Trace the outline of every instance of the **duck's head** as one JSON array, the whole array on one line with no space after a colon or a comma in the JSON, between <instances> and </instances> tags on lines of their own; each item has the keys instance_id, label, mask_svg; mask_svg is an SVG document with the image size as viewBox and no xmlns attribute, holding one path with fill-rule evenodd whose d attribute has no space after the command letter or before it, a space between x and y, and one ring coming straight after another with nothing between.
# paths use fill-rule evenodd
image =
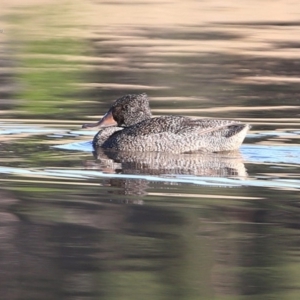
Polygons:
<instances>
[{"instance_id":1,"label":"duck's head","mask_svg":"<svg viewBox=\"0 0 300 300\"><path fill-rule=\"evenodd\" d=\"M95 123L88 123L83 125L82 128L87 128L99 126L102 127L112 126L127 127L133 125L151 117L151 113L149 105L149 101L147 95L144 93L140 94L129 94L117 99L115 102L101 120Z\"/></svg>"}]
</instances>

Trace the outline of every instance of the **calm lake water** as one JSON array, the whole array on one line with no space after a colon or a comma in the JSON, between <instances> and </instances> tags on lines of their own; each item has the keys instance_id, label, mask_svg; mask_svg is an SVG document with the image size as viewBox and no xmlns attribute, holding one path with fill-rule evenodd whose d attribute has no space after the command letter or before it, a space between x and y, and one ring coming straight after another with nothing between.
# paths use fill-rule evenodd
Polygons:
<instances>
[{"instance_id":1,"label":"calm lake water","mask_svg":"<svg viewBox=\"0 0 300 300\"><path fill-rule=\"evenodd\" d=\"M3 1L0 14L0 223L0 299L7 299L299 299L300 295L299 189L300 185L300 42L300 4L295 1L178 1L52 1ZM154 115L168 114L236 119L253 125L238 153L201 155L172 155L161 153L94 153L91 142L95 131L81 129L82 123L98 120L115 99L127 93L148 93Z\"/></svg>"}]
</instances>

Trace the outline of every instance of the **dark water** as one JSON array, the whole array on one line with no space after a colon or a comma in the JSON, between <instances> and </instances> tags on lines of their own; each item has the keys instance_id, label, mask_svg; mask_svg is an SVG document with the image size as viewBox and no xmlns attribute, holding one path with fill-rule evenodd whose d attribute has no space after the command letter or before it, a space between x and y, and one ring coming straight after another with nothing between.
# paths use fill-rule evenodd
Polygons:
<instances>
[{"instance_id":1,"label":"dark water","mask_svg":"<svg viewBox=\"0 0 300 300\"><path fill-rule=\"evenodd\" d=\"M0 27L0 115L0 299L300 299L299 227L300 149L299 140L300 59L298 37L300 33L299 4L282 1L263 3L254 0L246 3L235 1L184 1L160 2L100 1L64 3L44 0L40 4L18 1L3 4ZM93 153L91 141L95 131L81 130L81 123L100 119L114 99L124 94L146 92L151 100L151 107L155 115L170 114L238 119L253 125L239 153L200 155L167 155L163 153L141 154Z\"/></svg>"}]
</instances>

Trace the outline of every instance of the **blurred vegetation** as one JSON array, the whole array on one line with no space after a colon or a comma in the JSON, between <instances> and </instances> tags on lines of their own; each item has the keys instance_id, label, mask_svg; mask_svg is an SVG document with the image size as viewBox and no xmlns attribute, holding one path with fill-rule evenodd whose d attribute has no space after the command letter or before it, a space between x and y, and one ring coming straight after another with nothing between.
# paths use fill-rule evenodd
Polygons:
<instances>
[{"instance_id":1,"label":"blurred vegetation","mask_svg":"<svg viewBox=\"0 0 300 300\"><path fill-rule=\"evenodd\" d=\"M26 114L30 113L38 117L51 115L51 118L60 118L66 115L64 108L68 107L68 113L70 108L73 103L78 101L75 93L78 88L76 84L80 79L79 69L76 61L66 61L60 55L79 55L82 50L78 41L70 39L62 39L56 38L43 41L29 41L25 47L25 54L21 59L21 64L25 71L18 74L18 78L24 87L20 92L19 97L24 100L21 105L26 110ZM47 57L47 54L56 54L55 58ZM44 55L39 56L40 53Z\"/></svg>"},{"instance_id":2,"label":"blurred vegetation","mask_svg":"<svg viewBox=\"0 0 300 300\"><path fill-rule=\"evenodd\" d=\"M16 78L20 86L15 97L19 99L18 104L20 110L16 113L32 118L38 118L45 117L53 119L64 118L71 115L73 105L78 102L78 83L82 80L82 75L77 57L83 54L84 50L84 43L79 37L71 37L68 33L68 25L59 22L65 22L65 16L70 16L72 13L68 5L63 4L60 6L50 5L41 7L37 6L28 10L6 16L6 19L16 27L14 39L12 43L17 59L17 67ZM75 24L70 24L71 29Z\"/></svg>"}]
</instances>

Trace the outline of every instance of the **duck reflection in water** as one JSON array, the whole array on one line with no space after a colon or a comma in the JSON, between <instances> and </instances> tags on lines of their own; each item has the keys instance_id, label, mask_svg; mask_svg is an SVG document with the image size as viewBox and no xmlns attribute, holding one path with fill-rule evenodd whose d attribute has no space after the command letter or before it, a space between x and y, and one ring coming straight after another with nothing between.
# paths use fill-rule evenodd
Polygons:
<instances>
[{"instance_id":1,"label":"duck reflection in water","mask_svg":"<svg viewBox=\"0 0 300 300\"><path fill-rule=\"evenodd\" d=\"M110 203L116 202L121 203L143 204L143 197L147 195L150 186L151 178L160 177L162 181L172 178L173 184L180 184L181 180L192 183L197 181L203 185L211 185L211 181L203 178L214 177L220 178L219 183L223 186L228 186L232 187L232 181L222 180L229 177L236 179L234 185L238 184L238 181L243 180L248 176L243 161L243 159L238 151L225 153L206 153L178 154L158 152L131 152L106 150L102 148L98 148L93 152L96 160L89 160L85 162L85 167L88 169L98 170L107 174L125 174L121 177L112 176L108 178L109 185L118 188L109 192ZM119 198L120 194L124 195L122 202ZM117 194L118 198L113 197ZM129 175L135 175L134 178Z\"/></svg>"},{"instance_id":2,"label":"duck reflection in water","mask_svg":"<svg viewBox=\"0 0 300 300\"><path fill-rule=\"evenodd\" d=\"M116 100L109 110L99 122L90 124L84 124L82 128L116 126L113 128L105 128L99 131L95 136L93 142L94 149L100 148L118 151L153 152L178 153L205 152L220 152L237 150L242 143L250 126L234 120L212 119L193 119L182 116L170 116L152 117L149 105L148 95L144 94L132 94L126 95Z\"/></svg>"},{"instance_id":3,"label":"duck reflection in water","mask_svg":"<svg viewBox=\"0 0 300 300\"><path fill-rule=\"evenodd\" d=\"M234 177L245 178L247 174L245 166L243 162L243 158L238 151L233 151L225 153L202 153L178 154L159 152L150 152L114 151L98 148L93 152L97 161L88 161L88 168L99 169L106 172L112 173L133 174L156 175L166 174L177 175L193 175L215 177Z\"/></svg>"}]
</instances>

